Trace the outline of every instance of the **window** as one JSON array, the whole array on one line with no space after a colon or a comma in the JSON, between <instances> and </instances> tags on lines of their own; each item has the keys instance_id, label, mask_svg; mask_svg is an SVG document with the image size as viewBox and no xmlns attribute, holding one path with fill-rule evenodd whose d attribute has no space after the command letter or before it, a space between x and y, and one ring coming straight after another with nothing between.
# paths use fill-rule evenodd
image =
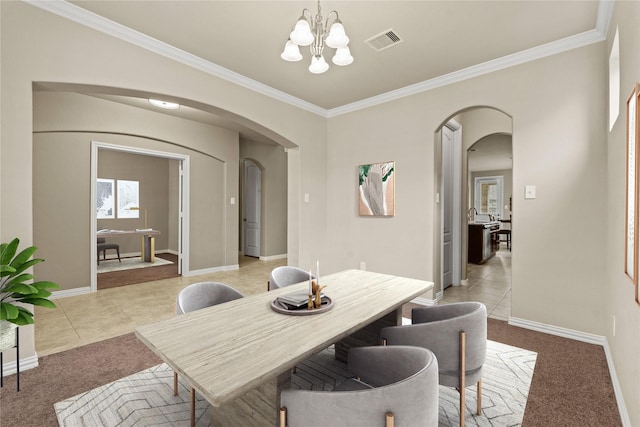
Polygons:
<instances>
[{"instance_id":1,"label":"window","mask_svg":"<svg viewBox=\"0 0 640 427\"><path fill-rule=\"evenodd\" d=\"M493 215L500 218L502 211L503 189L503 176L488 176L486 177L477 177L474 179L475 195L474 205L479 215Z\"/></svg>"},{"instance_id":2,"label":"window","mask_svg":"<svg viewBox=\"0 0 640 427\"><path fill-rule=\"evenodd\" d=\"M620 62L618 28L616 31L609 58L609 126L611 131L619 115L620 91Z\"/></svg>"}]
</instances>

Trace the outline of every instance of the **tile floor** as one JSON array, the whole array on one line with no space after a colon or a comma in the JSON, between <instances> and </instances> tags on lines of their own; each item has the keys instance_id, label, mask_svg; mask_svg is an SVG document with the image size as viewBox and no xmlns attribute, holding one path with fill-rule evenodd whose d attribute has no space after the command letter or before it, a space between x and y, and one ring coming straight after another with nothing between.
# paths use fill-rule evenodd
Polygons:
<instances>
[{"instance_id":1,"label":"tile floor","mask_svg":"<svg viewBox=\"0 0 640 427\"><path fill-rule=\"evenodd\" d=\"M47 309L36 307L35 346L39 356L51 354L132 332L140 325L174 317L175 298L180 289L191 283L202 281L218 281L226 283L236 288L246 295L256 294L266 290L269 272L278 265L286 265L286 259L271 261L260 261L254 258L240 257L240 269L185 278L181 277L103 290L85 295L55 299L57 309ZM511 298L511 253L503 247L495 256L483 265L469 264L468 273L469 282L467 286L450 287L445 290L443 299L440 304L459 301L473 300L485 302L490 317L507 320L510 312Z\"/></svg>"},{"instance_id":2,"label":"tile floor","mask_svg":"<svg viewBox=\"0 0 640 427\"><path fill-rule=\"evenodd\" d=\"M141 325L173 317L175 310L175 299L180 289L191 283L203 281L220 281L234 287L244 294L249 295L266 291L270 271L280 265L286 265L286 259L263 261L248 257L239 257L240 269L190 277L180 277L102 290L91 294L55 299L57 308L53 309L35 307L36 322L35 329L35 345L38 356L42 356L55 353L132 332Z\"/></svg>"},{"instance_id":3,"label":"tile floor","mask_svg":"<svg viewBox=\"0 0 640 427\"><path fill-rule=\"evenodd\" d=\"M439 304L443 304L461 301L480 301L486 305L489 317L501 320L508 320L511 312L511 252L506 247L506 243L501 243L496 255L483 264L468 264L467 274L468 278L468 284L464 286L451 286L444 291L444 296Z\"/></svg>"}]
</instances>

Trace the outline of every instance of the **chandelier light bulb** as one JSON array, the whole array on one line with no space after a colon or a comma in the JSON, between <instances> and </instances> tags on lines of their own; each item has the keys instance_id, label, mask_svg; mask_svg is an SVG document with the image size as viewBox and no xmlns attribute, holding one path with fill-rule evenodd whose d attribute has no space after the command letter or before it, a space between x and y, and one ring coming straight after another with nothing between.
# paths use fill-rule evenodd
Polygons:
<instances>
[{"instance_id":1,"label":"chandelier light bulb","mask_svg":"<svg viewBox=\"0 0 640 427\"><path fill-rule=\"evenodd\" d=\"M294 62L300 61L302 58L302 54L300 53L299 46L297 45L289 39L286 43L283 51L281 54L281 58L287 61Z\"/></svg>"},{"instance_id":2,"label":"chandelier light bulb","mask_svg":"<svg viewBox=\"0 0 640 427\"><path fill-rule=\"evenodd\" d=\"M292 42L299 46L307 46L314 42L314 37L311 31L309 23L304 17L301 17L296 24L293 31L290 34L290 38Z\"/></svg>"},{"instance_id":3,"label":"chandelier light bulb","mask_svg":"<svg viewBox=\"0 0 640 427\"><path fill-rule=\"evenodd\" d=\"M313 55L311 64L309 67L309 71L312 73L316 74L320 74L325 72L328 70L329 66L326 62L323 56L314 56Z\"/></svg>"},{"instance_id":4,"label":"chandelier light bulb","mask_svg":"<svg viewBox=\"0 0 640 427\"><path fill-rule=\"evenodd\" d=\"M349 39L346 35L344 28L342 24L339 20L336 20L331 27L329 34L325 41L326 45L332 48L338 48L346 46L349 42Z\"/></svg>"},{"instance_id":5,"label":"chandelier light bulb","mask_svg":"<svg viewBox=\"0 0 640 427\"><path fill-rule=\"evenodd\" d=\"M326 20L322 17L320 0L317 0L317 15L315 15L306 7L296 22L280 55L283 60L294 62L300 61L302 57L299 47L308 45L312 58L308 69L311 73L318 74L324 73L329 69L329 65L322 55L326 48L336 49L332 61L335 65L344 66L351 64L354 60L348 47L349 41L337 11L333 10L328 14Z\"/></svg>"},{"instance_id":6,"label":"chandelier light bulb","mask_svg":"<svg viewBox=\"0 0 640 427\"><path fill-rule=\"evenodd\" d=\"M332 62L337 65L341 66L345 66L350 64L353 62L353 58L350 53L350 50L348 46L337 48L335 56L332 58Z\"/></svg>"}]
</instances>

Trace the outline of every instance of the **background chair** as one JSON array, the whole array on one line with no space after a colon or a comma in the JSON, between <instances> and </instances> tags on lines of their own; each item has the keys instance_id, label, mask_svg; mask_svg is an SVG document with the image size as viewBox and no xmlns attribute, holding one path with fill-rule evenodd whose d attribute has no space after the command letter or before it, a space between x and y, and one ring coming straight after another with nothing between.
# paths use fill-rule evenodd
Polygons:
<instances>
[{"instance_id":1,"label":"background chair","mask_svg":"<svg viewBox=\"0 0 640 427\"><path fill-rule=\"evenodd\" d=\"M280 427L309 427L342 426L357 427L382 426L385 421L387 426L438 426L438 361L430 350L417 347L400 346L388 347L378 346L351 348L348 355L348 369L360 379L346 381L333 391L283 390L281 394Z\"/></svg>"},{"instance_id":2,"label":"background chair","mask_svg":"<svg viewBox=\"0 0 640 427\"><path fill-rule=\"evenodd\" d=\"M482 370L486 355L487 327L487 313L484 304L477 302L462 302L437 306L412 309L412 325L386 327L381 330L381 339L388 345L402 345L417 346L427 348L434 352L438 360L439 366L439 383L443 385L457 388L460 393L460 426L464 426L465 389L468 385L477 384L477 414L481 414Z\"/></svg>"},{"instance_id":3,"label":"background chair","mask_svg":"<svg viewBox=\"0 0 640 427\"><path fill-rule=\"evenodd\" d=\"M97 237L97 261L99 265L100 259L100 253L102 252L104 261L106 258L106 250L111 249L116 250L119 262L121 262L119 250L119 244L110 243L106 243L106 239L102 237Z\"/></svg>"},{"instance_id":4,"label":"background chair","mask_svg":"<svg viewBox=\"0 0 640 427\"><path fill-rule=\"evenodd\" d=\"M268 290L276 289L309 280L309 272L293 266L280 266L272 270L270 276L268 283ZM315 275L311 275L311 279L316 279Z\"/></svg>"},{"instance_id":5,"label":"background chair","mask_svg":"<svg viewBox=\"0 0 640 427\"><path fill-rule=\"evenodd\" d=\"M496 232L498 237L498 243L502 240L501 236L505 236L506 241L508 250L510 251L511 249L511 219L507 220L500 220L501 225L499 230Z\"/></svg>"},{"instance_id":6,"label":"background chair","mask_svg":"<svg viewBox=\"0 0 640 427\"><path fill-rule=\"evenodd\" d=\"M183 314L200 309L242 298L243 296L240 292L228 285L218 282L199 282L187 286L180 291L176 300L176 314ZM191 406L190 408L191 416L191 427L195 426L195 390L191 386L190 391ZM176 372L174 372L174 395L178 395L178 377Z\"/></svg>"}]
</instances>

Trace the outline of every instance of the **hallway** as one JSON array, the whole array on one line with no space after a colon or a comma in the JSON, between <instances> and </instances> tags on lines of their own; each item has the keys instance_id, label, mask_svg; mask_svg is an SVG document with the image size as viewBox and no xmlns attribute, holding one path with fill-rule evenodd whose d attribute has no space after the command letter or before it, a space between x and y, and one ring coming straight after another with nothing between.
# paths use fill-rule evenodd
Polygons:
<instances>
[{"instance_id":1,"label":"hallway","mask_svg":"<svg viewBox=\"0 0 640 427\"><path fill-rule=\"evenodd\" d=\"M451 286L445 289L443 298L438 304L443 304L464 301L476 301L483 302L486 306L489 317L500 320L508 321L511 310L511 252L506 247L506 243L501 243L496 255L482 265L468 263L468 285L462 286Z\"/></svg>"}]
</instances>

